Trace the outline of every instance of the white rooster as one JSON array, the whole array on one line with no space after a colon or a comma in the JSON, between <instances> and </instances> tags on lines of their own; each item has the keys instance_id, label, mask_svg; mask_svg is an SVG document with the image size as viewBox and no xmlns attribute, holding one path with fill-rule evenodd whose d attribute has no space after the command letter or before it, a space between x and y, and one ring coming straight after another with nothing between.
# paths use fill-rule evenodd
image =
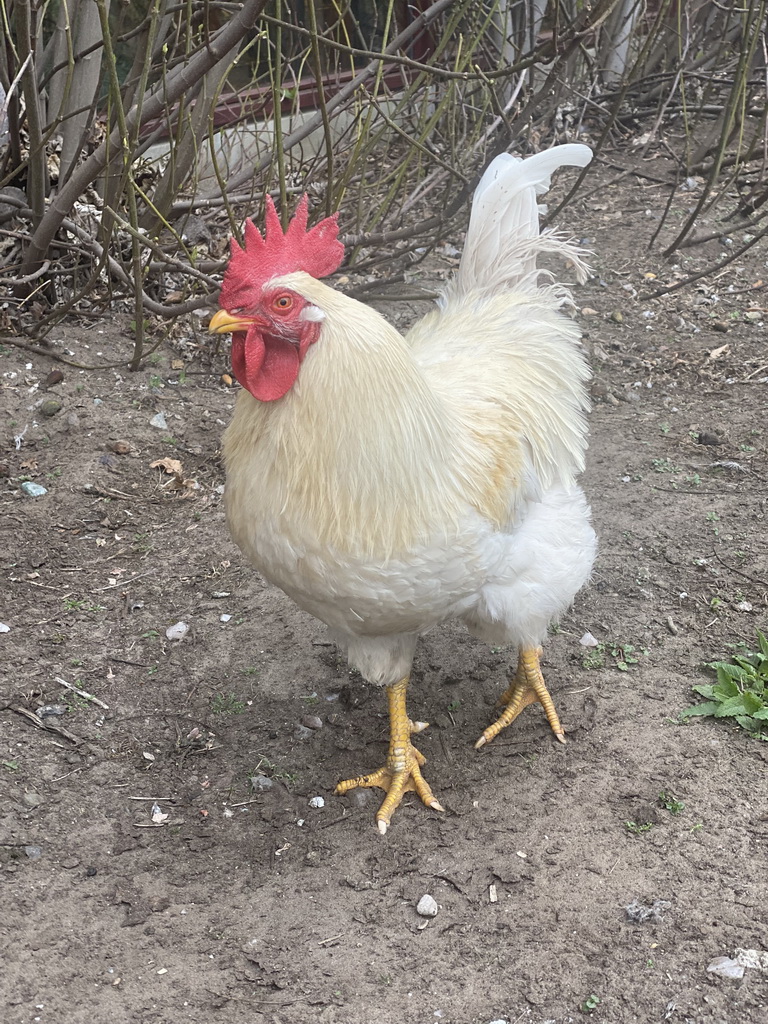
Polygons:
<instances>
[{"instance_id":1,"label":"white rooster","mask_svg":"<svg viewBox=\"0 0 768 1024\"><path fill-rule=\"evenodd\" d=\"M596 546L588 505L577 481L586 453L587 368L575 323L561 312L569 291L535 266L541 252L566 257L581 278L586 270L577 249L552 232L539 233L537 195L547 190L552 173L562 166L585 166L592 158L588 147L569 143L522 160L503 154L491 163L477 187L460 269L436 308L403 336L374 310L319 281L343 260L335 216L308 230L306 196L285 234L269 200L265 239L249 220L242 249L235 241L210 331L233 334L233 368L243 388L224 438L227 518L234 540L263 575L327 625L366 681L388 688L390 740L386 764L376 772L339 783L337 793L359 786L379 786L387 791L376 820L384 833L405 791L415 790L426 805L443 810L420 772L425 759L410 740L426 723L412 723L406 712L406 690L417 640L422 633L448 619L461 619L474 634L494 645L515 645L519 653L500 717L487 728L475 746L489 742L531 702L540 701L556 738L564 742L563 730L541 674L539 658L548 627L565 611L590 574Z\"/></svg>"}]
</instances>

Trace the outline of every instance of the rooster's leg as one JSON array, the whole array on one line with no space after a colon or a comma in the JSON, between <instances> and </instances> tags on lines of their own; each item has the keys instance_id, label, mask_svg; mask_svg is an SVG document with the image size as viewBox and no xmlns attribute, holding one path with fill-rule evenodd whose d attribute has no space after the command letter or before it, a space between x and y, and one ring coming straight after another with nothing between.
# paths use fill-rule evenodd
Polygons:
<instances>
[{"instance_id":1,"label":"rooster's leg","mask_svg":"<svg viewBox=\"0 0 768 1024\"><path fill-rule=\"evenodd\" d=\"M475 745L477 749L490 742L499 732L513 721L527 705L538 701L543 707L548 721L556 737L560 742L565 743L565 736L553 702L544 682L540 667L541 648L522 648L519 654L517 670L514 679L499 701L506 705L504 712L494 723L487 728Z\"/></svg>"},{"instance_id":2,"label":"rooster's leg","mask_svg":"<svg viewBox=\"0 0 768 1024\"><path fill-rule=\"evenodd\" d=\"M339 795L357 787L379 787L386 790L387 794L376 816L379 831L384 835L391 820L392 815L400 803L405 792L415 791L426 805L438 810L443 810L422 775L420 769L426 759L412 744L410 738L412 733L422 731L429 723L411 722L406 711L406 696L408 676L399 682L387 687L390 722L390 742L386 765L373 773L340 782L334 791Z\"/></svg>"}]
</instances>

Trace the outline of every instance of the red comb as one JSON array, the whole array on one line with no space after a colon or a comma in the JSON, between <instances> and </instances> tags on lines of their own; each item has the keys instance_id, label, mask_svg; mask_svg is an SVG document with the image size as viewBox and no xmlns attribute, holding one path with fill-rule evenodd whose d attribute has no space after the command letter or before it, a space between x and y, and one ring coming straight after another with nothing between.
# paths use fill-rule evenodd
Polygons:
<instances>
[{"instance_id":1,"label":"red comb","mask_svg":"<svg viewBox=\"0 0 768 1024\"><path fill-rule=\"evenodd\" d=\"M243 287L259 287L272 278L300 270L316 278L324 277L337 269L344 258L344 246L338 239L338 214L325 218L307 232L308 210L308 196L304 194L285 233L270 195L266 197L266 229L264 238L251 219L245 220L245 243L242 248L235 239L231 239L231 257L224 276L220 299L221 306L226 307L228 297L242 292Z\"/></svg>"}]
</instances>

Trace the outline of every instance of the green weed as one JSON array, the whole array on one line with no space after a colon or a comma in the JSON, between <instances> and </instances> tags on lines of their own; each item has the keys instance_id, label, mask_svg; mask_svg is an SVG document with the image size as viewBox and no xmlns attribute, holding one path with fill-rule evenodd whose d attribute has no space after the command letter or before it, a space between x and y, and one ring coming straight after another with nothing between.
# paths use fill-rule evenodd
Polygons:
<instances>
[{"instance_id":1,"label":"green weed","mask_svg":"<svg viewBox=\"0 0 768 1024\"><path fill-rule=\"evenodd\" d=\"M675 815L681 812L685 807L684 802L678 800L672 795L663 790L659 794L658 799L661 806L672 814Z\"/></svg>"},{"instance_id":2,"label":"green weed","mask_svg":"<svg viewBox=\"0 0 768 1024\"><path fill-rule=\"evenodd\" d=\"M213 714L227 715L244 713L246 707L245 703L238 699L234 693L225 694L221 693L214 696L211 702L211 710Z\"/></svg>"},{"instance_id":3,"label":"green weed","mask_svg":"<svg viewBox=\"0 0 768 1024\"><path fill-rule=\"evenodd\" d=\"M299 777L297 773L290 773L286 771L266 756L261 755L257 764L252 772L248 774L252 775L267 774L271 777L284 782L294 784L298 781Z\"/></svg>"},{"instance_id":4,"label":"green weed","mask_svg":"<svg viewBox=\"0 0 768 1024\"><path fill-rule=\"evenodd\" d=\"M653 827L653 822L638 823L631 821L625 821L625 826L628 832L634 835L640 835L649 832Z\"/></svg>"},{"instance_id":5,"label":"green weed","mask_svg":"<svg viewBox=\"0 0 768 1024\"><path fill-rule=\"evenodd\" d=\"M720 661L709 663L707 667L715 671L717 680L714 684L699 684L691 688L706 701L685 709L681 713L680 718L701 717L727 718L733 720L753 737L768 741L768 638L757 629L757 650L734 654L730 661Z\"/></svg>"},{"instance_id":6,"label":"green weed","mask_svg":"<svg viewBox=\"0 0 768 1024\"><path fill-rule=\"evenodd\" d=\"M648 648L639 648L630 643L619 641L606 641L600 643L595 647L587 649L582 656L582 667L586 669L596 669L606 667L609 659L613 659L614 666L621 671L629 671L630 667L638 664L641 656L647 656Z\"/></svg>"}]
</instances>

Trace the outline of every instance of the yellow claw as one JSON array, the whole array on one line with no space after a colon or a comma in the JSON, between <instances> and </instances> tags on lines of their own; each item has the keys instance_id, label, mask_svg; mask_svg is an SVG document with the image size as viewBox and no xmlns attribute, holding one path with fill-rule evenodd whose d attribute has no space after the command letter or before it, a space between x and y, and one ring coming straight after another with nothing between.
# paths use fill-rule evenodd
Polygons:
<instances>
[{"instance_id":1,"label":"yellow claw","mask_svg":"<svg viewBox=\"0 0 768 1024\"><path fill-rule=\"evenodd\" d=\"M498 719L487 728L474 746L478 749L490 742L507 726L516 719L522 710L531 703L538 702L542 705L551 728L559 742L566 743L564 732L551 697L545 685L540 666L541 648L524 648L519 652L517 671L507 690L503 694L499 702L506 705L505 709Z\"/></svg>"},{"instance_id":2,"label":"yellow claw","mask_svg":"<svg viewBox=\"0 0 768 1024\"><path fill-rule=\"evenodd\" d=\"M394 812L400 804L405 793L415 791L425 805L440 811L444 810L420 772L427 759L410 741L410 734L424 730L429 723L411 721L406 714L406 695L408 676L399 682L387 688L390 719L390 743L386 765L370 774L342 781L337 786L335 792L340 795L358 787L379 787L386 791L386 796L376 815L377 826L382 835L386 833Z\"/></svg>"}]
</instances>

